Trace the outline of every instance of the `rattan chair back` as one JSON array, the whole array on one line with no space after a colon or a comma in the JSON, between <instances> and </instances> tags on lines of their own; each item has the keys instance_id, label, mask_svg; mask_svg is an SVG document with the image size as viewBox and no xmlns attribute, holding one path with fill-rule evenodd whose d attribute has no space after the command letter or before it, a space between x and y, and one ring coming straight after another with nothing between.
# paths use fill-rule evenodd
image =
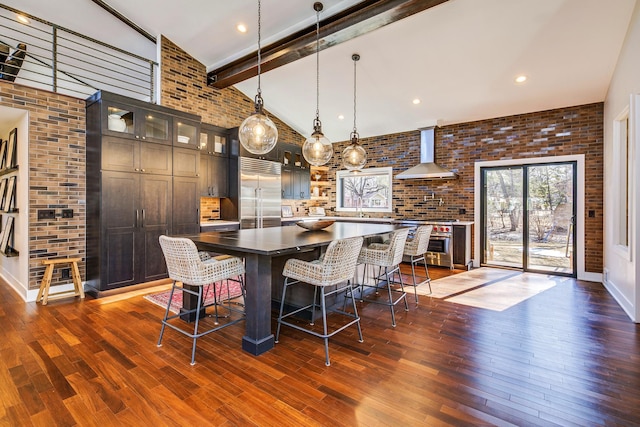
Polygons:
<instances>
[{"instance_id":1,"label":"rattan chair back","mask_svg":"<svg viewBox=\"0 0 640 427\"><path fill-rule=\"evenodd\" d=\"M409 232L409 228L403 228L401 229L395 230L391 233L388 243L382 244L378 243L374 243L361 250L359 258L359 263L384 267L390 267L399 265L402 261L405 243Z\"/></svg>"},{"instance_id":2,"label":"rattan chair back","mask_svg":"<svg viewBox=\"0 0 640 427\"><path fill-rule=\"evenodd\" d=\"M210 260L203 262L194 242L187 238L170 237L163 235L159 237L159 241L164 254L169 277L173 280L194 286L202 286L210 284L217 281L237 276L244 273L244 267L240 260L236 258L222 261Z\"/></svg>"},{"instance_id":3,"label":"rattan chair back","mask_svg":"<svg viewBox=\"0 0 640 427\"><path fill-rule=\"evenodd\" d=\"M412 239L408 239L405 244L404 250L404 254L407 255L416 256L425 254L427 251L431 233L433 228L433 225L422 225L417 228Z\"/></svg>"},{"instance_id":4,"label":"rattan chair back","mask_svg":"<svg viewBox=\"0 0 640 427\"><path fill-rule=\"evenodd\" d=\"M363 237L350 238L335 240L329 244L322 258L317 261L309 262L296 259L287 260L282 275L314 285L321 286L331 286L352 279L355 273L358 260L358 255L363 243Z\"/></svg>"}]
</instances>

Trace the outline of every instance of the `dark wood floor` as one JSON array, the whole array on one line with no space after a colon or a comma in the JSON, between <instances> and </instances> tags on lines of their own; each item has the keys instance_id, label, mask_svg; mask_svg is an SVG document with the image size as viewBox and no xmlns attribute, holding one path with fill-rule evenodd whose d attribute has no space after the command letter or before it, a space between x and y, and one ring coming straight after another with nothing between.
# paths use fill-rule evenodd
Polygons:
<instances>
[{"instance_id":1,"label":"dark wood floor","mask_svg":"<svg viewBox=\"0 0 640 427\"><path fill-rule=\"evenodd\" d=\"M94 426L129 425L249 425L270 426L301 425L336 426L483 425L640 426L640 337L638 324L633 324L599 283L568 281L503 312L493 312L422 296L418 307L411 301L409 312L397 311L398 327L391 329L387 307L371 304L361 305L365 343L358 343L353 327L330 340L331 367L325 367L322 341L294 330L284 329L279 344L270 352L255 358L239 349L244 323L233 326L200 340L195 367L189 366L189 340L169 330L162 348L156 347L162 310L139 296L107 304L100 300L72 300L51 302L47 307L24 302L3 282L0 287L0 425ZM449 274L448 270L432 268L432 278Z\"/></svg>"}]
</instances>

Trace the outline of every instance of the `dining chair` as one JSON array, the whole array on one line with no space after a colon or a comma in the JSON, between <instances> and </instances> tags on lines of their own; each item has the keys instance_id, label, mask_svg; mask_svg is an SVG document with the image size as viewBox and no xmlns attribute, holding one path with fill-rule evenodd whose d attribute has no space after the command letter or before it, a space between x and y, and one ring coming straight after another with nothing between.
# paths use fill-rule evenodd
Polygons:
<instances>
[{"instance_id":1,"label":"dining chair","mask_svg":"<svg viewBox=\"0 0 640 427\"><path fill-rule=\"evenodd\" d=\"M163 319L159 339L157 345L161 347L164 331L167 326L193 339L191 359L191 365L195 364L196 345L198 338L244 320L244 311L233 308L230 304L227 308L231 312L238 312L242 315L236 319L227 321L222 324L219 324L218 307L224 299L218 295L216 282L224 282L227 286L227 294L230 295L229 280L239 281L244 296L244 265L240 258L228 256L223 259L216 259L199 252L191 239L160 235L159 240L166 262L169 278L173 280L173 284ZM184 309L178 314L170 315L171 301L176 290L177 289L197 297L197 303L194 309ZM199 332L200 318L206 315L206 308L214 306L215 327ZM205 305L203 300L204 288L208 286L213 286L214 301ZM190 318L193 313L195 318L193 332L184 328L184 317ZM197 288L194 290L183 286L187 285ZM172 320L182 318L176 322Z\"/></svg>"},{"instance_id":2,"label":"dining chair","mask_svg":"<svg viewBox=\"0 0 640 427\"><path fill-rule=\"evenodd\" d=\"M275 342L278 343L282 324L323 339L325 347L325 365L330 366L328 339L339 332L355 324L358 330L359 342L363 342L363 338L355 300L352 299L352 305L353 313L349 313L345 309L327 308L326 297L352 291L352 280L356 271L358 255L363 243L363 236L332 241L320 259L312 261L305 261L298 259L287 259L283 271L285 278L277 324ZM284 313L285 302L288 289L297 284L306 284L314 287L313 301L306 306ZM314 326L316 307L321 309L322 327L322 332L318 332L316 328L307 328L286 319L299 313L311 309L311 319L310 326ZM350 320L330 332L327 321L327 310L349 317ZM319 304L316 302L318 298L318 290L320 291Z\"/></svg>"},{"instance_id":3,"label":"dining chair","mask_svg":"<svg viewBox=\"0 0 640 427\"><path fill-rule=\"evenodd\" d=\"M408 236L409 228L396 229L391 233L388 243L372 243L361 249L358 259L358 264L364 264L363 280L360 284L360 300L380 304L384 304L390 307L392 323L392 327L396 327L395 312L394 308L400 301L404 301L405 311L409 309L400 268L403 256L404 248ZM381 287L386 287L388 295L388 301L381 301L378 299L365 299L365 293L364 288L371 287L375 288L375 293L378 294ZM378 266L378 273L373 276L374 281L373 285L366 283L368 266L374 267ZM399 282L392 281L394 273L398 275ZM400 289L393 288L394 283L400 283ZM399 294L397 298L392 295ZM352 292L350 297L354 297Z\"/></svg>"},{"instance_id":4,"label":"dining chair","mask_svg":"<svg viewBox=\"0 0 640 427\"><path fill-rule=\"evenodd\" d=\"M425 255L427 251L431 233L433 228L433 225L423 225L418 227L414 233L412 238L407 238L404 247L404 256L409 256L411 265L413 285L415 294L415 300L418 304L418 298L416 278L415 267L422 260L425 269L426 281L429 287L429 293L432 293L431 285L431 281L428 270Z\"/></svg>"}]
</instances>

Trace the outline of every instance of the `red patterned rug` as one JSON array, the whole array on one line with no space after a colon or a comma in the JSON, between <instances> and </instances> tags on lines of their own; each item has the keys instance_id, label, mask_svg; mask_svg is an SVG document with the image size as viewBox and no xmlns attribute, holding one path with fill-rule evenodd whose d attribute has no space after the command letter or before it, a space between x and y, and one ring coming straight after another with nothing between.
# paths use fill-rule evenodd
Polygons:
<instances>
[{"instance_id":1,"label":"red patterned rug","mask_svg":"<svg viewBox=\"0 0 640 427\"><path fill-rule=\"evenodd\" d=\"M169 297L171 291L169 290L153 294L144 295L145 299L161 307L166 309ZM170 311L178 314L183 304L183 294L180 289L176 289L171 302ZM233 299L241 296L242 294L240 282L229 280L229 290L230 298ZM223 282L215 282L216 293L219 299L225 300L229 298L227 291L227 285ZM213 303L214 299L213 285L209 285L204 287L204 300L205 305Z\"/></svg>"}]
</instances>

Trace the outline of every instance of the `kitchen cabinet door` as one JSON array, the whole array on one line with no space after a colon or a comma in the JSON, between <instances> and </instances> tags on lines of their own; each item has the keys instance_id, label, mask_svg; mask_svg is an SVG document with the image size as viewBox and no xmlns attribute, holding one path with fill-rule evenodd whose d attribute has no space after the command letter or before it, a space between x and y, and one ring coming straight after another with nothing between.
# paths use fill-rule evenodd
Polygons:
<instances>
[{"instance_id":1,"label":"kitchen cabinet door","mask_svg":"<svg viewBox=\"0 0 640 427\"><path fill-rule=\"evenodd\" d=\"M200 151L190 149L174 147L173 152L173 176L198 177L202 174L207 174L201 167L201 155Z\"/></svg>"},{"instance_id":2,"label":"kitchen cabinet door","mask_svg":"<svg viewBox=\"0 0 640 427\"><path fill-rule=\"evenodd\" d=\"M179 177L173 177L173 205L172 234L176 235L183 234L192 234L199 233L200 227L200 212L199 214L200 199L199 178Z\"/></svg>"},{"instance_id":3,"label":"kitchen cabinet door","mask_svg":"<svg viewBox=\"0 0 640 427\"><path fill-rule=\"evenodd\" d=\"M310 199L310 175L309 170L294 169L294 199Z\"/></svg>"},{"instance_id":4,"label":"kitchen cabinet door","mask_svg":"<svg viewBox=\"0 0 640 427\"><path fill-rule=\"evenodd\" d=\"M191 120L181 117L174 117L173 122L174 139L173 143L174 147L184 148L194 150L200 150L200 121Z\"/></svg>"},{"instance_id":5,"label":"kitchen cabinet door","mask_svg":"<svg viewBox=\"0 0 640 427\"><path fill-rule=\"evenodd\" d=\"M99 289L104 290L165 278L167 274L163 255L158 241L159 235L170 233L171 197L171 177L159 175L144 175L133 173L111 172L103 172L102 178L103 184L102 198L103 232L105 243L102 248L101 261L102 278Z\"/></svg>"},{"instance_id":6,"label":"kitchen cabinet door","mask_svg":"<svg viewBox=\"0 0 640 427\"><path fill-rule=\"evenodd\" d=\"M139 242L142 252L140 256L136 256L138 260L145 260L138 265L139 283L157 280L167 277L166 265L163 253L159 243L159 236L171 232L172 179L170 176L142 175L140 179L140 210L138 228L140 233Z\"/></svg>"},{"instance_id":7,"label":"kitchen cabinet door","mask_svg":"<svg viewBox=\"0 0 640 427\"><path fill-rule=\"evenodd\" d=\"M294 199L294 173L292 168L286 167L281 168L281 175L282 199Z\"/></svg>"},{"instance_id":8,"label":"kitchen cabinet door","mask_svg":"<svg viewBox=\"0 0 640 427\"><path fill-rule=\"evenodd\" d=\"M101 162L103 170L170 175L172 174L172 151L171 146L146 142L110 137L103 137L102 144L102 158Z\"/></svg>"},{"instance_id":9,"label":"kitchen cabinet door","mask_svg":"<svg viewBox=\"0 0 640 427\"><path fill-rule=\"evenodd\" d=\"M123 138L132 139L171 145L171 128L172 116L152 110L116 101L108 100L103 99L102 120L102 134Z\"/></svg>"},{"instance_id":10,"label":"kitchen cabinet door","mask_svg":"<svg viewBox=\"0 0 640 427\"><path fill-rule=\"evenodd\" d=\"M135 173L109 172L102 172L102 196L101 207L103 244L101 248L100 265L100 289L105 290L125 286L136 283L136 273L135 268L137 264L136 257L141 252L141 248L136 249L138 230L140 175Z\"/></svg>"},{"instance_id":11,"label":"kitchen cabinet door","mask_svg":"<svg viewBox=\"0 0 640 427\"><path fill-rule=\"evenodd\" d=\"M210 156L209 160L210 170L210 176L211 196L216 197L227 197L229 192L229 162L228 158L215 156Z\"/></svg>"},{"instance_id":12,"label":"kitchen cabinet door","mask_svg":"<svg viewBox=\"0 0 640 427\"><path fill-rule=\"evenodd\" d=\"M200 195L207 197L228 197L229 193L229 159L225 157L205 155L201 155L200 166Z\"/></svg>"}]
</instances>

